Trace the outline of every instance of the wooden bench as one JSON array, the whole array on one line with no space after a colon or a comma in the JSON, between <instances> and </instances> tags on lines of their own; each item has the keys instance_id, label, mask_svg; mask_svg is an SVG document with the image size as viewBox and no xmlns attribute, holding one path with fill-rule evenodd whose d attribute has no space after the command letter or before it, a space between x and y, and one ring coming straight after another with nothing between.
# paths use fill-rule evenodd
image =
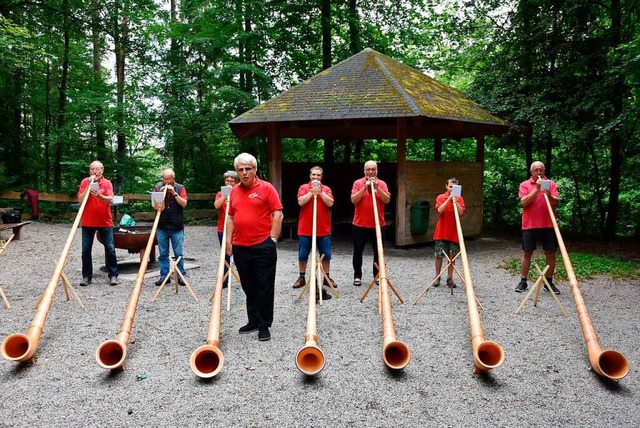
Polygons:
<instances>
[{"instance_id":1,"label":"wooden bench","mask_svg":"<svg viewBox=\"0 0 640 428\"><path fill-rule=\"evenodd\" d=\"M26 225L31 223L31 221L25 221L27 222L15 223L10 223L0 224L0 232L7 230L12 229L13 235L15 240L20 240L21 236L21 228Z\"/></svg>"}]
</instances>

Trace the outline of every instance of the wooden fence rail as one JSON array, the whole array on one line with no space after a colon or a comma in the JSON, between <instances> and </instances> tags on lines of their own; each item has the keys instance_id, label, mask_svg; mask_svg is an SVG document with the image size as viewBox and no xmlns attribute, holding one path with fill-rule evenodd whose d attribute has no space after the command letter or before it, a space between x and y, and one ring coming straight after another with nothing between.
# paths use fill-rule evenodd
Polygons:
<instances>
[{"instance_id":1,"label":"wooden fence rail","mask_svg":"<svg viewBox=\"0 0 640 428\"><path fill-rule=\"evenodd\" d=\"M38 193L38 201L48 202L73 204L78 202L76 195L49 193ZM185 216L196 219L213 218L217 215L217 210L213 209L189 209L188 206L185 212ZM133 201L150 201L150 194L123 194L123 206ZM189 201L211 201L212 207L215 196L215 193L193 193L188 195ZM131 215L136 219L140 221L153 220L156 211L151 212L137 212ZM8 191L0 192L0 199L21 200L20 192ZM64 213L55 215L55 218L74 218L76 213ZM115 209L116 220L120 220L121 214ZM24 212L23 217L27 219L31 217L30 213Z\"/></svg>"}]
</instances>

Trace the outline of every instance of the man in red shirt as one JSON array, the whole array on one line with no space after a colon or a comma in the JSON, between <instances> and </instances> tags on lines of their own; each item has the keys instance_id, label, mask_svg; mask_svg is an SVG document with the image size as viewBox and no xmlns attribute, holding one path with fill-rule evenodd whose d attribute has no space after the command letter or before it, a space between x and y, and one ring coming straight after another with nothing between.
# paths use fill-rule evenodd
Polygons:
<instances>
[{"instance_id":1,"label":"man in red shirt","mask_svg":"<svg viewBox=\"0 0 640 428\"><path fill-rule=\"evenodd\" d=\"M523 208L522 217L522 240L523 254L521 262L521 280L515 290L520 293L528 289L527 278L530 268L532 255L538 241L542 242L546 258L546 263L550 266L545 276L552 290L556 295L561 293L553 283L552 278L556 264L556 238L552 221L544 197L545 192L548 197L555 216L555 209L559 203L559 194L556 183L550 180L548 190L542 188L543 180L546 180L544 163L536 161L531 164L530 171L532 177L520 184L519 193L520 202ZM545 290L549 291L545 284Z\"/></svg>"},{"instance_id":2,"label":"man in red shirt","mask_svg":"<svg viewBox=\"0 0 640 428\"><path fill-rule=\"evenodd\" d=\"M315 166L310 169L310 181L300 186L297 195L297 201L301 208L300 210L297 234L299 239L299 249L298 253L299 267L299 276L292 288L300 288L306 284L305 275L308 259L312 245L313 213L313 200L316 196L316 244L318 252L324 255L322 262L323 269L328 277L330 272L331 248L331 213L330 208L335 204L331 189L321 183L323 176L323 169L319 166ZM327 300L332 297L322 288L322 298ZM329 278L335 288L335 282ZM328 285L326 278L323 285ZM311 257L317 257L313 253Z\"/></svg>"},{"instance_id":3,"label":"man in red shirt","mask_svg":"<svg viewBox=\"0 0 640 428\"><path fill-rule=\"evenodd\" d=\"M351 198L351 202L355 205L354 216L352 224L352 229L354 240L353 265L354 271L354 285L361 286L363 253L366 241L370 240L372 244L373 254L373 263L377 264L378 258L377 243L375 225L375 221L371 191L371 183L373 183L379 222L381 229L382 238L384 235L384 206L390 202L391 195L385 182L377 178L378 169L375 161L369 160L364 165L364 177L354 182L352 187ZM374 264L373 269L374 278L378 273L378 270Z\"/></svg>"},{"instance_id":4,"label":"man in red shirt","mask_svg":"<svg viewBox=\"0 0 640 428\"><path fill-rule=\"evenodd\" d=\"M453 177L447 180L445 193L439 195L436 199L435 207L438 214L438 219L433 238L435 242L435 264L436 276L440 274L443 260L443 252L451 257L457 255L459 251L459 241L453 203L457 205L459 215L463 216L466 210L465 202L462 196L456 197L453 196L453 186L458 184L458 180ZM448 268L447 286L452 288L456 287L453 277L453 273L454 267L452 263ZM437 282L433 284L434 288L440 286L440 277Z\"/></svg>"},{"instance_id":5,"label":"man in red shirt","mask_svg":"<svg viewBox=\"0 0 640 428\"><path fill-rule=\"evenodd\" d=\"M254 156L243 152L234 159L234 166L241 182L231 190L229 210L227 217L227 234L226 251L229 256L233 255L243 289L246 295L248 323L239 329L240 334L249 333L258 330L259 341L268 341L271 337L269 329L272 325L274 308L274 293L277 257L276 244L281 228L283 217L280 199L274 187L268 182L257 178L257 162Z\"/></svg>"},{"instance_id":6,"label":"man in red shirt","mask_svg":"<svg viewBox=\"0 0 640 428\"><path fill-rule=\"evenodd\" d=\"M92 260L92 250L95 234L99 233L104 247L109 279L109 284L113 286L117 285L118 270L113 231L113 223L110 205L113 199L113 187L111 182L103 177L104 167L102 163L96 160L90 164L90 176L83 179L80 184L77 197L81 204L86 191L90 192L81 220L82 232L82 280L79 285L86 286L92 282L93 271ZM94 182L90 187L92 177Z\"/></svg>"},{"instance_id":7,"label":"man in red shirt","mask_svg":"<svg viewBox=\"0 0 640 428\"><path fill-rule=\"evenodd\" d=\"M218 211L217 233L222 252L223 250L222 242L224 231L224 224L226 217L226 210L227 196L220 190L215 197L214 206ZM235 171L229 170L222 175L226 186L233 187L237 182L238 177ZM231 262L231 257L227 254L224 259L226 261L223 272L226 278L223 284L223 288L227 288L228 284L228 276L226 276L228 271L228 266Z\"/></svg>"}]
</instances>

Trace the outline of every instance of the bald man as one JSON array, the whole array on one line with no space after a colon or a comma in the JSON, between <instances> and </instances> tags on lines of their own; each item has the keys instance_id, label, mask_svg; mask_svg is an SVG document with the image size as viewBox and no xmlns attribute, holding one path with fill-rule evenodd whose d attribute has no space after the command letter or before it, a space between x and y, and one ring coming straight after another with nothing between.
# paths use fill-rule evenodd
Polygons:
<instances>
[{"instance_id":1,"label":"bald man","mask_svg":"<svg viewBox=\"0 0 640 428\"><path fill-rule=\"evenodd\" d=\"M362 271L363 253L367 240L371 242L373 253L373 261L376 265L378 261L377 244L371 184L373 185L379 222L382 236L384 237L384 206L390 202L391 196L386 183L377 177L378 167L375 161L369 160L364 165L364 177L355 181L352 186L351 201L355 206L352 228L354 243L353 257L354 281L354 286L360 286L362 282ZM374 264L373 269L374 277L379 273Z\"/></svg>"},{"instance_id":2,"label":"bald man","mask_svg":"<svg viewBox=\"0 0 640 428\"><path fill-rule=\"evenodd\" d=\"M117 285L118 270L113 231L113 223L110 205L113 199L113 187L111 182L103 176L104 170L103 164L97 160L90 163L90 176L83 179L80 184L77 197L81 204L86 191L90 192L81 220L82 232L82 280L79 286L88 286L92 281L93 276L92 255L92 248L95 235L99 234L105 249L105 256L109 279L109 284L113 286ZM92 178L94 182L90 185Z\"/></svg>"},{"instance_id":3,"label":"bald man","mask_svg":"<svg viewBox=\"0 0 640 428\"><path fill-rule=\"evenodd\" d=\"M184 265L183 245L184 237L184 229L183 212L187 205L188 199L186 190L182 184L175 182L175 172L171 169L165 169L162 173L162 183L157 184L154 188L154 192L161 192L167 190L165 201L165 207L160 216L157 232L157 238L159 253L158 261L160 266L160 278L155 285L160 286L170 270L170 263L169 256L170 252L169 245L173 248L174 258L181 257L177 267L186 278L186 273ZM180 285L185 285L181 277L178 275L178 281ZM170 277L167 284L171 282Z\"/></svg>"}]
</instances>

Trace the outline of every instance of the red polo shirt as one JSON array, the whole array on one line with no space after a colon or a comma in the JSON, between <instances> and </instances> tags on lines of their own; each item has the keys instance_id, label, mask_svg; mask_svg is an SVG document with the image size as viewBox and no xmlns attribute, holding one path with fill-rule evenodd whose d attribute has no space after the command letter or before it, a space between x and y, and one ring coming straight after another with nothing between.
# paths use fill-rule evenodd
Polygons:
<instances>
[{"instance_id":1,"label":"red polo shirt","mask_svg":"<svg viewBox=\"0 0 640 428\"><path fill-rule=\"evenodd\" d=\"M323 202L322 198L319 194L317 198L316 236L326 236L331 234L331 223L330 208ZM298 225L298 236L312 236L313 220L313 198L306 204L301 206ZM297 199L309 193L311 189L311 184L307 183L300 186L298 192ZM333 198L331 189L327 186L321 185L322 192Z\"/></svg>"},{"instance_id":2,"label":"red polo shirt","mask_svg":"<svg viewBox=\"0 0 640 428\"><path fill-rule=\"evenodd\" d=\"M553 224L544 199L544 192L539 191L529 205L523 208L522 219L522 230L540 228L552 228ZM519 189L519 198L522 198L532 192L538 184L530 179L521 183ZM553 197L558 197L559 193L555 182L551 180L549 192ZM555 214L555 208L553 208L554 216Z\"/></svg>"},{"instance_id":3,"label":"red polo shirt","mask_svg":"<svg viewBox=\"0 0 640 428\"><path fill-rule=\"evenodd\" d=\"M360 201L355 206L353 225L366 228L375 228L375 220L374 216L372 196L370 192L370 187L368 187ZM384 203L378 194L376 194L376 205L377 207L380 227L385 225L384 214ZM355 181L352 188L352 195L359 191L363 186L371 186L366 184L367 178L365 177ZM387 185L384 181L377 179L378 185L385 193L389 193Z\"/></svg>"},{"instance_id":4,"label":"red polo shirt","mask_svg":"<svg viewBox=\"0 0 640 428\"><path fill-rule=\"evenodd\" d=\"M270 183L255 177L253 184L248 188L241 184L235 185L232 189L230 197L229 215L233 217L234 226L232 240L233 245L249 247L262 243L269 238L273 219L271 213L282 210L282 205L275 189Z\"/></svg>"},{"instance_id":5,"label":"red polo shirt","mask_svg":"<svg viewBox=\"0 0 640 428\"><path fill-rule=\"evenodd\" d=\"M113 227L113 223L110 205L107 201L101 200L93 196L89 195L81 220L81 225L85 227ZM107 179L103 177L98 181L99 189L99 193L106 196L113 196L113 187L111 182ZM88 186L90 182L90 177L82 179L77 196L80 197Z\"/></svg>"}]
</instances>

